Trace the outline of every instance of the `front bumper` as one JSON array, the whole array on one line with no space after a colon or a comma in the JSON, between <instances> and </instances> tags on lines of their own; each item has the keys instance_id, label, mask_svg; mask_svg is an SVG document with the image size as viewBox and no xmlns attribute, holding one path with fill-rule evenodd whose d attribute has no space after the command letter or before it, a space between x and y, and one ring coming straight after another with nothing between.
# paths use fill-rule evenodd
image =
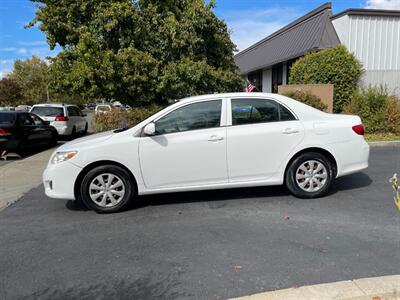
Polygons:
<instances>
[{"instance_id":1,"label":"front bumper","mask_svg":"<svg viewBox=\"0 0 400 300\"><path fill-rule=\"evenodd\" d=\"M82 169L79 167L67 161L56 164L49 163L43 174L43 181L45 189L45 193L48 197L52 198L63 199L68 199L75 200L74 188L75 182L78 176Z\"/></svg>"}]
</instances>

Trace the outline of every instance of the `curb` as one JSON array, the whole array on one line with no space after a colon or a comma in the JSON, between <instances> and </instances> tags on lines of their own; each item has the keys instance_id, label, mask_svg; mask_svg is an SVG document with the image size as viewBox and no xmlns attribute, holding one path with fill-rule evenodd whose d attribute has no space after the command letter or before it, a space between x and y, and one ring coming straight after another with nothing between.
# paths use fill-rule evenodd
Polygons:
<instances>
[{"instance_id":1,"label":"curb","mask_svg":"<svg viewBox=\"0 0 400 300\"><path fill-rule=\"evenodd\" d=\"M236 298L232 298L231 300L334 300L400 300L400 275L395 275L391 276L387 276L370 278L357 279L353 280L307 286L303 286L298 288L293 288L268 292Z\"/></svg>"},{"instance_id":2,"label":"curb","mask_svg":"<svg viewBox=\"0 0 400 300\"><path fill-rule=\"evenodd\" d=\"M390 146L400 146L400 141L375 141L371 142L368 142L368 143L371 147L375 147Z\"/></svg>"}]
</instances>

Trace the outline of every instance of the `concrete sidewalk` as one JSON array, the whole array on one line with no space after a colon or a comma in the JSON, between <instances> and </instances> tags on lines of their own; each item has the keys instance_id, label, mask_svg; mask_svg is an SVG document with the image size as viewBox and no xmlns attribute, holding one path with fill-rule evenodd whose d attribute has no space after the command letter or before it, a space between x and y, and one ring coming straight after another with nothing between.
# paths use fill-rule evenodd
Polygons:
<instances>
[{"instance_id":1,"label":"concrete sidewalk","mask_svg":"<svg viewBox=\"0 0 400 300\"><path fill-rule=\"evenodd\" d=\"M293 288L268 292L232 299L230 300L334 300L400 300L400 275L396 275L392 276L387 276L371 278L366 278L348 281L342 281L338 282Z\"/></svg>"},{"instance_id":2,"label":"concrete sidewalk","mask_svg":"<svg viewBox=\"0 0 400 300\"><path fill-rule=\"evenodd\" d=\"M37 186L42 182L42 174L52 153L53 153L54 149L50 149L23 159L14 161L2 166L0 169L0 210L1 210L15 202L25 193Z\"/></svg>"}]
</instances>

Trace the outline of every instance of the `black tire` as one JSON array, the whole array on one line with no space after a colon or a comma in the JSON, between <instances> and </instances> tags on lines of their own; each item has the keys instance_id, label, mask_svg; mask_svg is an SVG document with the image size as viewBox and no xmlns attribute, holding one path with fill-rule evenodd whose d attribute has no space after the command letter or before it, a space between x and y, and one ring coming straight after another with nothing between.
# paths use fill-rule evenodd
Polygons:
<instances>
[{"instance_id":1,"label":"black tire","mask_svg":"<svg viewBox=\"0 0 400 300\"><path fill-rule=\"evenodd\" d=\"M87 134L88 130L88 123L85 124L85 130L84 128L83 134Z\"/></svg>"},{"instance_id":2,"label":"black tire","mask_svg":"<svg viewBox=\"0 0 400 300\"><path fill-rule=\"evenodd\" d=\"M76 127L74 126L71 133L70 138L71 140L75 138L77 134L76 131Z\"/></svg>"},{"instance_id":3,"label":"black tire","mask_svg":"<svg viewBox=\"0 0 400 300\"><path fill-rule=\"evenodd\" d=\"M55 132L54 131L52 138L49 143L51 147L57 146L58 142L58 134Z\"/></svg>"},{"instance_id":4,"label":"black tire","mask_svg":"<svg viewBox=\"0 0 400 300\"><path fill-rule=\"evenodd\" d=\"M317 198L326 195L331 187L334 177L334 173L332 165L330 161L323 155L319 153L315 152L309 152L300 155L291 162L289 166L285 175L285 183L290 192L295 196L299 198ZM312 165L318 166L317 163L322 164L325 168L325 172L323 170L318 173L318 178L313 177L309 173L306 173L300 170L300 166L306 167ZM302 189L300 185L308 179L309 180ZM313 180L318 180L322 186L318 187L316 182ZM296 179L296 173L299 172L298 176L305 177L303 178ZM326 179L325 181L321 177L322 174ZM316 167L314 167L314 172L316 171ZM310 187L310 181L313 187ZM318 162L316 163L312 163L312 161ZM308 177L312 177L312 181ZM309 188L309 191L304 190ZM299 184L298 180L301 181ZM315 191L313 190L319 188Z\"/></svg>"},{"instance_id":5,"label":"black tire","mask_svg":"<svg viewBox=\"0 0 400 300\"><path fill-rule=\"evenodd\" d=\"M120 167L112 165L103 165L95 168L89 171L84 177L81 183L80 190L80 198L85 205L89 208L99 213L112 213L121 211L125 209L135 194L134 186L130 174L126 170ZM106 207L99 202L103 199L99 199L97 202L91 198L90 193L96 190L89 189L91 184L96 178L103 174L110 174L121 180L123 184L124 192L123 196L118 199L118 203L113 206L111 202L111 198L106 196L106 201L110 206ZM100 195L99 198L103 198ZM104 189L103 194L104 196Z\"/></svg>"},{"instance_id":6,"label":"black tire","mask_svg":"<svg viewBox=\"0 0 400 300\"><path fill-rule=\"evenodd\" d=\"M16 153L17 151L17 153L20 157L24 157L27 153L27 144L25 140L21 140L19 143L18 147ZM14 151L8 151L8 153L12 152Z\"/></svg>"}]
</instances>

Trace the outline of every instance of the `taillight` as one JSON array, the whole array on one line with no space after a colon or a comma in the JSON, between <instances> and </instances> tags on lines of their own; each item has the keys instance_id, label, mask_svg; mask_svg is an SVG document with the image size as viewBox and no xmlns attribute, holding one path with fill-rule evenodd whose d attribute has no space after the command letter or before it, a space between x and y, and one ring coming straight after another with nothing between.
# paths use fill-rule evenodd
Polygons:
<instances>
[{"instance_id":1,"label":"taillight","mask_svg":"<svg viewBox=\"0 0 400 300\"><path fill-rule=\"evenodd\" d=\"M361 123L360 125L353 126L352 128L355 133L359 135L364 135L365 129L364 131L364 127Z\"/></svg>"},{"instance_id":2,"label":"taillight","mask_svg":"<svg viewBox=\"0 0 400 300\"><path fill-rule=\"evenodd\" d=\"M69 120L69 118L65 116L61 115L60 116L56 116L55 121L65 121L65 122Z\"/></svg>"},{"instance_id":3,"label":"taillight","mask_svg":"<svg viewBox=\"0 0 400 300\"><path fill-rule=\"evenodd\" d=\"M5 129L0 128L0 136L10 136L11 134L11 132Z\"/></svg>"}]
</instances>

